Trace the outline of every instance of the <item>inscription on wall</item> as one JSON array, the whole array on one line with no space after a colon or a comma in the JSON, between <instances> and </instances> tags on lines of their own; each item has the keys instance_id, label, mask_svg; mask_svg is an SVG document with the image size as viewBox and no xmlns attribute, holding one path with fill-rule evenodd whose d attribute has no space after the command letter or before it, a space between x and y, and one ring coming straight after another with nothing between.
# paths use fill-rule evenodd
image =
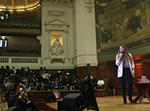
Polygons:
<instances>
[{"instance_id":1,"label":"inscription on wall","mask_svg":"<svg viewBox=\"0 0 150 111\"><path fill-rule=\"evenodd\" d=\"M52 17L65 17L65 11L56 11L48 10L47 12L47 16Z\"/></svg>"}]
</instances>

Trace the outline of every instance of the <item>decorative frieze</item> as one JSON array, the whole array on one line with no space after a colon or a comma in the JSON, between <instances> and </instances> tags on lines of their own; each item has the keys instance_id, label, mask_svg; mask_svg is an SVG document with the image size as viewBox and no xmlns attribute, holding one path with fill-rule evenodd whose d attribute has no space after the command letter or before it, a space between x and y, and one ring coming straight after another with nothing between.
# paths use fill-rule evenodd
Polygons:
<instances>
[{"instance_id":1,"label":"decorative frieze","mask_svg":"<svg viewBox=\"0 0 150 111\"><path fill-rule=\"evenodd\" d=\"M58 6L72 6L72 0L43 0L42 5L43 6L51 5Z\"/></svg>"},{"instance_id":2,"label":"decorative frieze","mask_svg":"<svg viewBox=\"0 0 150 111\"><path fill-rule=\"evenodd\" d=\"M85 0L85 7L88 11L89 13L93 10L94 6L94 1L96 0Z\"/></svg>"},{"instance_id":3,"label":"decorative frieze","mask_svg":"<svg viewBox=\"0 0 150 111\"><path fill-rule=\"evenodd\" d=\"M65 15L65 11L56 11L48 10L47 12L47 16L52 17L64 17Z\"/></svg>"}]
</instances>

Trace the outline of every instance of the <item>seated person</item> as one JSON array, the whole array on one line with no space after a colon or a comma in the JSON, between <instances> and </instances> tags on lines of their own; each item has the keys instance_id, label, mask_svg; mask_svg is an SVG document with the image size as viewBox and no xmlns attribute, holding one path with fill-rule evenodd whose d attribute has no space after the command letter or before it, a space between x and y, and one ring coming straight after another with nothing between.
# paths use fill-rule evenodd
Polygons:
<instances>
[{"instance_id":1,"label":"seated person","mask_svg":"<svg viewBox=\"0 0 150 111\"><path fill-rule=\"evenodd\" d=\"M72 90L72 89L69 83L68 82L64 88L64 90Z\"/></svg>"},{"instance_id":2,"label":"seated person","mask_svg":"<svg viewBox=\"0 0 150 111\"><path fill-rule=\"evenodd\" d=\"M74 80L73 84L74 86L74 90L79 90L79 84L78 86L79 79L75 79L77 80Z\"/></svg>"},{"instance_id":3,"label":"seated person","mask_svg":"<svg viewBox=\"0 0 150 111\"><path fill-rule=\"evenodd\" d=\"M31 87L27 84L26 83L26 87L25 91L31 91Z\"/></svg>"},{"instance_id":4,"label":"seated person","mask_svg":"<svg viewBox=\"0 0 150 111\"><path fill-rule=\"evenodd\" d=\"M42 82L40 82L36 87L37 90L40 91L44 91L48 89L46 88L44 83Z\"/></svg>"},{"instance_id":5,"label":"seated person","mask_svg":"<svg viewBox=\"0 0 150 111\"><path fill-rule=\"evenodd\" d=\"M40 90L47 90L44 83L42 81L41 85Z\"/></svg>"},{"instance_id":6,"label":"seated person","mask_svg":"<svg viewBox=\"0 0 150 111\"><path fill-rule=\"evenodd\" d=\"M60 89L60 85L59 85L57 80L56 79L54 85L53 83L53 88L56 89Z\"/></svg>"},{"instance_id":7,"label":"seated person","mask_svg":"<svg viewBox=\"0 0 150 111\"><path fill-rule=\"evenodd\" d=\"M7 100L8 107L17 106L18 104L16 96L15 97L14 93L10 92L9 95L8 99Z\"/></svg>"},{"instance_id":8,"label":"seated person","mask_svg":"<svg viewBox=\"0 0 150 111\"><path fill-rule=\"evenodd\" d=\"M7 90L8 93L11 92L15 93L16 92L16 88L14 84L10 85L12 86Z\"/></svg>"},{"instance_id":9,"label":"seated person","mask_svg":"<svg viewBox=\"0 0 150 111\"><path fill-rule=\"evenodd\" d=\"M34 87L34 84L33 77L31 77L28 79L28 83L30 87Z\"/></svg>"},{"instance_id":10,"label":"seated person","mask_svg":"<svg viewBox=\"0 0 150 111\"><path fill-rule=\"evenodd\" d=\"M2 83L1 86L1 90L2 92L6 92L7 90L4 83Z\"/></svg>"},{"instance_id":11,"label":"seated person","mask_svg":"<svg viewBox=\"0 0 150 111\"><path fill-rule=\"evenodd\" d=\"M27 93L25 92L21 92L20 96L19 97L19 106L23 109L21 110L30 111L38 111L38 110L33 100L29 98Z\"/></svg>"},{"instance_id":12,"label":"seated person","mask_svg":"<svg viewBox=\"0 0 150 111\"><path fill-rule=\"evenodd\" d=\"M105 84L104 80L98 80L97 83L97 89L104 89L105 85Z\"/></svg>"},{"instance_id":13,"label":"seated person","mask_svg":"<svg viewBox=\"0 0 150 111\"><path fill-rule=\"evenodd\" d=\"M4 82L5 87L10 87L11 85L11 84L8 79L5 79Z\"/></svg>"},{"instance_id":14,"label":"seated person","mask_svg":"<svg viewBox=\"0 0 150 111\"><path fill-rule=\"evenodd\" d=\"M49 77L45 77L45 85L47 89L51 89L51 83L49 79L47 78Z\"/></svg>"},{"instance_id":15,"label":"seated person","mask_svg":"<svg viewBox=\"0 0 150 111\"><path fill-rule=\"evenodd\" d=\"M23 87L25 88L26 91L26 87L27 81L24 81L23 83Z\"/></svg>"},{"instance_id":16,"label":"seated person","mask_svg":"<svg viewBox=\"0 0 150 111\"><path fill-rule=\"evenodd\" d=\"M20 92L24 90L25 89L22 84L23 83L19 83L19 85L16 90L18 92Z\"/></svg>"},{"instance_id":17,"label":"seated person","mask_svg":"<svg viewBox=\"0 0 150 111\"><path fill-rule=\"evenodd\" d=\"M34 87L38 85L39 83L39 81L37 77L34 82Z\"/></svg>"},{"instance_id":18,"label":"seated person","mask_svg":"<svg viewBox=\"0 0 150 111\"><path fill-rule=\"evenodd\" d=\"M55 95L56 99L62 98L61 97L59 92L60 86L61 85L59 85L57 80L55 80L55 83L53 85L53 94Z\"/></svg>"}]
</instances>

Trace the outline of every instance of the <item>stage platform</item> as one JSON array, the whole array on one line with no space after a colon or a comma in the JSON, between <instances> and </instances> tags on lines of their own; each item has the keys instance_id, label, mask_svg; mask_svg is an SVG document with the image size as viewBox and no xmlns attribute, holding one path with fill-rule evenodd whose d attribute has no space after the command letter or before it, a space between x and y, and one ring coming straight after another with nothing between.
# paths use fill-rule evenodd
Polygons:
<instances>
[{"instance_id":1,"label":"stage platform","mask_svg":"<svg viewBox=\"0 0 150 111\"><path fill-rule=\"evenodd\" d=\"M127 100L127 104L123 104L122 96L121 95L117 96L117 95L115 96L110 96L100 97L96 97L97 104L99 108L99 111L150 111L150 102L146 99L148 98L144 98L141 103L138 102L134 104L132 104L128 101ZM50 103L46 103L46 107L44 108L48 108L44 110L46 111L57 111L57 103L58 103L57 101L60 101L64 99L58 99L56 102ZM85 111L87 111L87 109L82 110ZM136 96L133 96L133 100L135 97ZM95 111L93 110L88 110L91 111Z\"/></svg>"}]
</instances>

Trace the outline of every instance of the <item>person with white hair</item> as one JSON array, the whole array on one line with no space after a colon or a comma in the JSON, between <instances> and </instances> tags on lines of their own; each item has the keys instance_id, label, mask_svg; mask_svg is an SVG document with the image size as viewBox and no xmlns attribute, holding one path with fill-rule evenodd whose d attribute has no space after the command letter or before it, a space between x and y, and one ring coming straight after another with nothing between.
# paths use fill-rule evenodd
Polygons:
<instances>
[{"instance_id":1,"label":"person with white hair","mask_svg":"<svg viewBox=\"0 0 150 111\"><path fill-rule=\"evenodd\" d=\"M104 80L98 80L97 83L97 89L103 89L105 85L105 84Z\"/></svg>"},{"instance_id":2,"label":"person with white hair","mask_svg":"<svg viewBox=\"0 0 150 111\"><path fill-rule=\"evenodd\" d=\"M16 90L17 92L21 92L26 89L24 88L22 83L19 83L19 85Z\"/></svg>"}]
</instances>

